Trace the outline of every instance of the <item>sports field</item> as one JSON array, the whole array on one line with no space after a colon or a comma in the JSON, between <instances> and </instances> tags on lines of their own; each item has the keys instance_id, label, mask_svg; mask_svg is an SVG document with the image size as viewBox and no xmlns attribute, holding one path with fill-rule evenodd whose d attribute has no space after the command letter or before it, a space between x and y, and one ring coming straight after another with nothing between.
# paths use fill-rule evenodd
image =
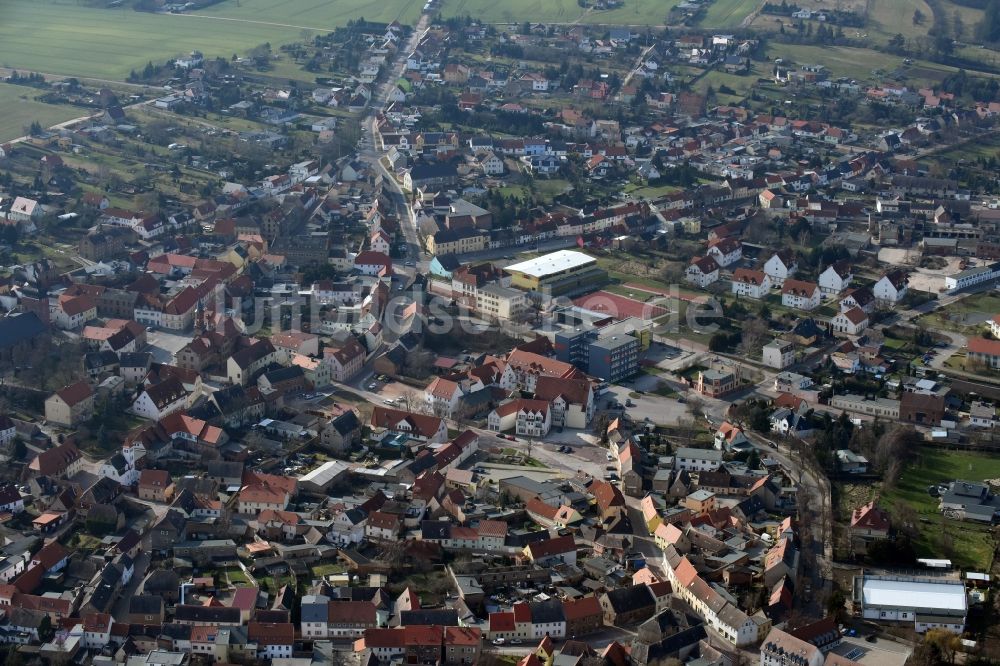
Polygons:
<instances>
[{"instance_id":1,"label":"sports field","mask_svg":"<svg viewBox=\"0 0 1000 666\"><path fill-rule=\"evenodd\" d=\"M304 28L190 15L168 15L137 12L131 9L97 9L79 5L73 0L1 0L0 5L0 66L44 73L118 80L124 79L132 69L141 69L147 61L161 62L198 49L210 57L240 54L266 41L275 46L303 39ZM241 0L243 6L252 0Z\"/></svg>"},{"instance_id":2,"label":"sports field","mask_svg":"<svg viewBox=\"0 0 1000 666\"><path fill-rule=\"evenodd\" d=\"M579 307L603 313L619 318L632 317L651 320L669 313L668 309L658 305L654 305L603 290L573 300L573 303Z\"/></svg>"},{"instance_id":3,"label":"sports field","mask_svg":"<svg viewBox=\"0 0 1000 666\"><path fill-rule=\"evenodd\" d=\"M87 110L66 106L52 105L36 101L38 91L32 88L0 83L0 142L26 135L27 129L33 121L37 121L45 128L71 119L88 115Z\"/></svg>"}]
</instances>

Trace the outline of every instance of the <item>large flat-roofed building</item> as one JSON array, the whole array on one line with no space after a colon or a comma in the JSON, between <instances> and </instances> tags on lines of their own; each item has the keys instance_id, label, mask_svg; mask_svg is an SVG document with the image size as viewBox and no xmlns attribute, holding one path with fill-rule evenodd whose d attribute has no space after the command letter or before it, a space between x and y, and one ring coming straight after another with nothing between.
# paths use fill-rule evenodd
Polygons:
<instances>
[{"instance_id":1,"label":"large flat-roofed building","mask_svg":"<svg viewBox=\"0 0 1000 666\"><path fill-rule=\"evenodd\" d=\"M913 623L916 632L921 633L934 628L940 628L960 634L964 631L967 608L965 584L957 580L928 579L900 576L856 576L854 580L853 604L857 615L859 608L862 618L880 622L900 622Z\"/></svg>"},{"instance_id":2,"label":"large flat-roofed building","mask_svg":"<svg viewBox=\"0 0 1000 666\"><path fill-rule=\"evenodd\" d=\"M561 250L537 258L510 265L504 268L511 276L511 286L526 291L547 291L553 296L564 295L592 290L605 284L608 278L606 271L599 268L595 259L583 253L569 250Z\"/></svg>"}]
</instances>

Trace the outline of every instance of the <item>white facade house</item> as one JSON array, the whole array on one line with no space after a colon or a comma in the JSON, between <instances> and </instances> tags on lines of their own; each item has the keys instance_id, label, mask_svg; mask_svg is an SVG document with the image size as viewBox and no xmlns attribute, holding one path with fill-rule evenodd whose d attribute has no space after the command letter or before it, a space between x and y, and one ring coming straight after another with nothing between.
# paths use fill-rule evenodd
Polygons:
<instances>
[{"instance_id":1,"label":"white facade house","mask_svg":"<svg viewBox=\"0 0 1000 666\"><path fill-rule=\"evenodd\" d=\"M795 350L793 342L784 340L776 339L763 346L762 351L762 362L769 367L781 370L793 364L795 357Z\"/></svg>"},{"instance_id":2,"label":"white facade house","mask_svg":"<svg viewBox=\"0 0 1000 666\"><path fill-rule=\"evenodd\" d=\"M740 268L734 272L731 284L731 290L734 295L755 299L760 299L766 296L770 292L771 286L771 278L763 271Z\"/></svg>"},{"instance_id":3,"label":"white facade house","mask_svg":"<svg viewBox=\"0 0 1000 666\"><path fill-rule=\"evenodd\" d=\"M764 271L768 276L772 284L777 286L781 286L785 280L793 276L798 269L798 265L792 253L786 250L781 250L770 257L764 265Z\"/></svg>"},{"instance_id":4,"label":"white facade house","mask_svg":"<svg viewBox=\"0 0 1000 666\"><path fill-rule=\"evenodd\" d=\"M877 302L884 305L894 305L905 297L908 290L908 277L905 271L897 269L886 274L875 284L873 290L874 296Z\"/></svg>"},{"instance_id":5,"label":"white facade house","mask_svg":"<svg viewBox=\"0 0 1000 666\"><path fill-rule=\"evenodd\" d=\"M841 333L852 336L859 335L868 325L868 315L857 306L847 311L838 313L831 321L832 328L835 333Z\"/></svg>"},{"instance_id":6,"label":"white facade house","mask_svg":"<svg viewBox=\"0 0 1000 666\"><path fill-rule=\"evenodd\" d=\"M706 287L719 279L719 264L712 256L706 256L695 260L688 266L685 272L685 277L686 281L702 288Z\"/></svg>"},{"instance_id":7,"label":"white facade house","mask_svg":"<svg viewBox=\"0 0 1000 666\"><path fill-rule=\"evenodd\" d=\"M707 252L708 255L714 258L720 267L727 267L741 260L742 258L742 244L738 239L732 238L724 238L711 246Z\"/></svg>"},{"instance_id":8,"label":"white facade house","mask_svg":"<svg viewBox=\"0 0 1000 666\"><path fill-rule=\"evenodd\" d=\"M817 284L798 280L787 279L782 288L782 303L784 306L807 311L815 309L820 305L821 299L820 289Z\"/></svg>"},{"instance_id":9,"label":"white facade house","mask_svg":"<svg viewBox=\"0 0 1000 666\"><path fill-rule=\"evenodd\" d=\"M845 261L838 261L827 267L820 275L818 281L821 291L824 295L833 296L841 293L849 287L853 277L851 265Z\"/></svg>"},{"instance_id":10,"label":"white facade house","mask_svg":"<svg viewBox=\"0 0 1000 666\"><path fill-rule=\"evenodd\" d=\"M129 411L138 416L152 420L158 421L170 414L185 408L187 404L188 394L179 380L172 378L159 383L145 387L135 398Z\"/></svg>"},{"instance_id":11,"label":"white facade house","mask_svg":"<svg viewBox=\"0 0 1000 666\"><path fill-rule=\"evenodd\" d=\"M674 469L680 471L716 471L721 467L722 461L722 452L714 449L699 449L682 447L676 450L674 458Z\"/></svg>"}]
</instances>

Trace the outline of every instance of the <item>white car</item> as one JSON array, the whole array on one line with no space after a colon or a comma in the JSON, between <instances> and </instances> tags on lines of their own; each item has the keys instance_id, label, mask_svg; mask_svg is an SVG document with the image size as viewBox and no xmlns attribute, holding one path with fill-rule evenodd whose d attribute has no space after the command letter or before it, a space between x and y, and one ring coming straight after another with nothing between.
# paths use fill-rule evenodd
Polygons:
<instances>
[{"instance_id":1,"label":"white car","mask_svg":"<svg viewBox=\"0 0 1000 666\"><path fill-rule=\"evenodd\" d=\"M499 638L494 639L493 644L499 646L501 646L505 644L505 639L501 637L497 637Z\"/></svg>"}]
</instances>

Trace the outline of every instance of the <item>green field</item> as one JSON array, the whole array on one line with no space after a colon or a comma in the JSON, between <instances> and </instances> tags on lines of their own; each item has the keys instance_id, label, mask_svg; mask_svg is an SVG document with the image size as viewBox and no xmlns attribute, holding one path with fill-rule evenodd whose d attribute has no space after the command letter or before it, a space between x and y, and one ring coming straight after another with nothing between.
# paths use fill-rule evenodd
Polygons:
<instances>
[{"instance_id":1,"label":"green field","mask_svg":"<svg viewBox=\"0 0 1000 666\"><path fill-rule=\"evenodd\" d=\"M797 64L821 64L827 67L834 76L842 76L852 78L862 82L876 79L872 71L880 70L884 75L899 69L903 73L905 83L912 88L938 84L945 76L959 71L955 67L916 59L911 65L904 66L903 57L861 48L782 44L772 43L768 49L768 57L790 59Z\"/></svg>"},{"instance_id":2,"label":"green field","mask_svg":"<svg viewBox=\"0 0 1000 666\"><path fill-rule=\"evenodd\" d=\"M32 88L0 83L0 142L26 135L26 130L34 120L46 128L71 119L88 115L87 110L66 106L51 105L34 100L40 92Z\"/></svg>"},{"instance_id":3,"label":"green field","mask_svg":"<svg viewBox=\"0 0 1000 666\"><path fill-rule=\"evenodd\" d=\"M286 0L279 2L272 0L227 0L196 12L196 16L211 16L247 20L294 27L316 29L326 32L343 25L349 20L361 18L371 21L388 23L395 20L405 23L414 24L419 16L425 0Z\"/></svg>"},{"instance_id":4,"label":"green field","mask_svg":"<svg viewBox=\"0 0 1000 666\"><path fill-rule=\"evenodd\" d=\"M755 0L714 0L708 5L704 17L698 22L702 27L711 29L720 28L738 28L747 16L756 9L759 3Z\"/></svg>"},{"instance_id":5,"label":"green field","mask_svg":"<svg viewBox=\"0 0 1000 666\"><path fill-rule=\"evenodd\" d=\"M928 4L923 0L874 0L867 30L869 34L877 32L885 36L891 36L899 33L908 39L921 36L926 36L933 23L933 13ZM926 17L920 25L913 24L914 11L919 10Z\"/></svg>"},{"instance_id":6,"label":"green field","mask_svg":"<svg viewBox=\"0 0 1000 666\"><path fill-rule=\"evenodd\" d=\"M141 69L147 61L162 62L198 49L210 57L220 56L228 58L268 41L273 47L303 39L303 29L242 20L225 20L194 15L165 15L137 12L131 9L97 9L80 6L73 0L3 0L0 24L0 66L51 74L123 80L132 69ZM317 22L325 32L329 25ZM353 16L343 16L345 22Z\"/></svg>"},{"instance_id":7,"label":"green field","mask_svg":"<svg viewBox=\"0 0 1000 666\"><path fill-rule=\"evenodd\" d=\"M441 10L444 16L468 16L489 22L519 23L527 20L540 22L627 25L640 27L665 25L668 12L680 0L625 0L622 7L607 11L585 10L574 0L512 0L507 3L497 3L490 0L444 0Z\"/></svg>"},{"instance_id":8,"label":"green field","mask_svg":"<svg viewBox=\"0 0 1000 666\"><path fill-rule=\"evenodd\" d=\"M942 528L941 516L938 510L938 499L930 496L927 491L928 486L957 479L976 481L1000 478L1000 457L981 453L949 451L935 448L923 447L919 456L905 471L896 487L884 494L881 501L889 511L904 503L912 507L921 519L919 536L916 543L919 557L949 557L940 552L937 540ZM943 523L954 544L953 553L949 556L958 567L974 567L980 571L990 571L994 549L994 540L988 528L977 524L946 519Z\"/></svg>"}]
</instances>

